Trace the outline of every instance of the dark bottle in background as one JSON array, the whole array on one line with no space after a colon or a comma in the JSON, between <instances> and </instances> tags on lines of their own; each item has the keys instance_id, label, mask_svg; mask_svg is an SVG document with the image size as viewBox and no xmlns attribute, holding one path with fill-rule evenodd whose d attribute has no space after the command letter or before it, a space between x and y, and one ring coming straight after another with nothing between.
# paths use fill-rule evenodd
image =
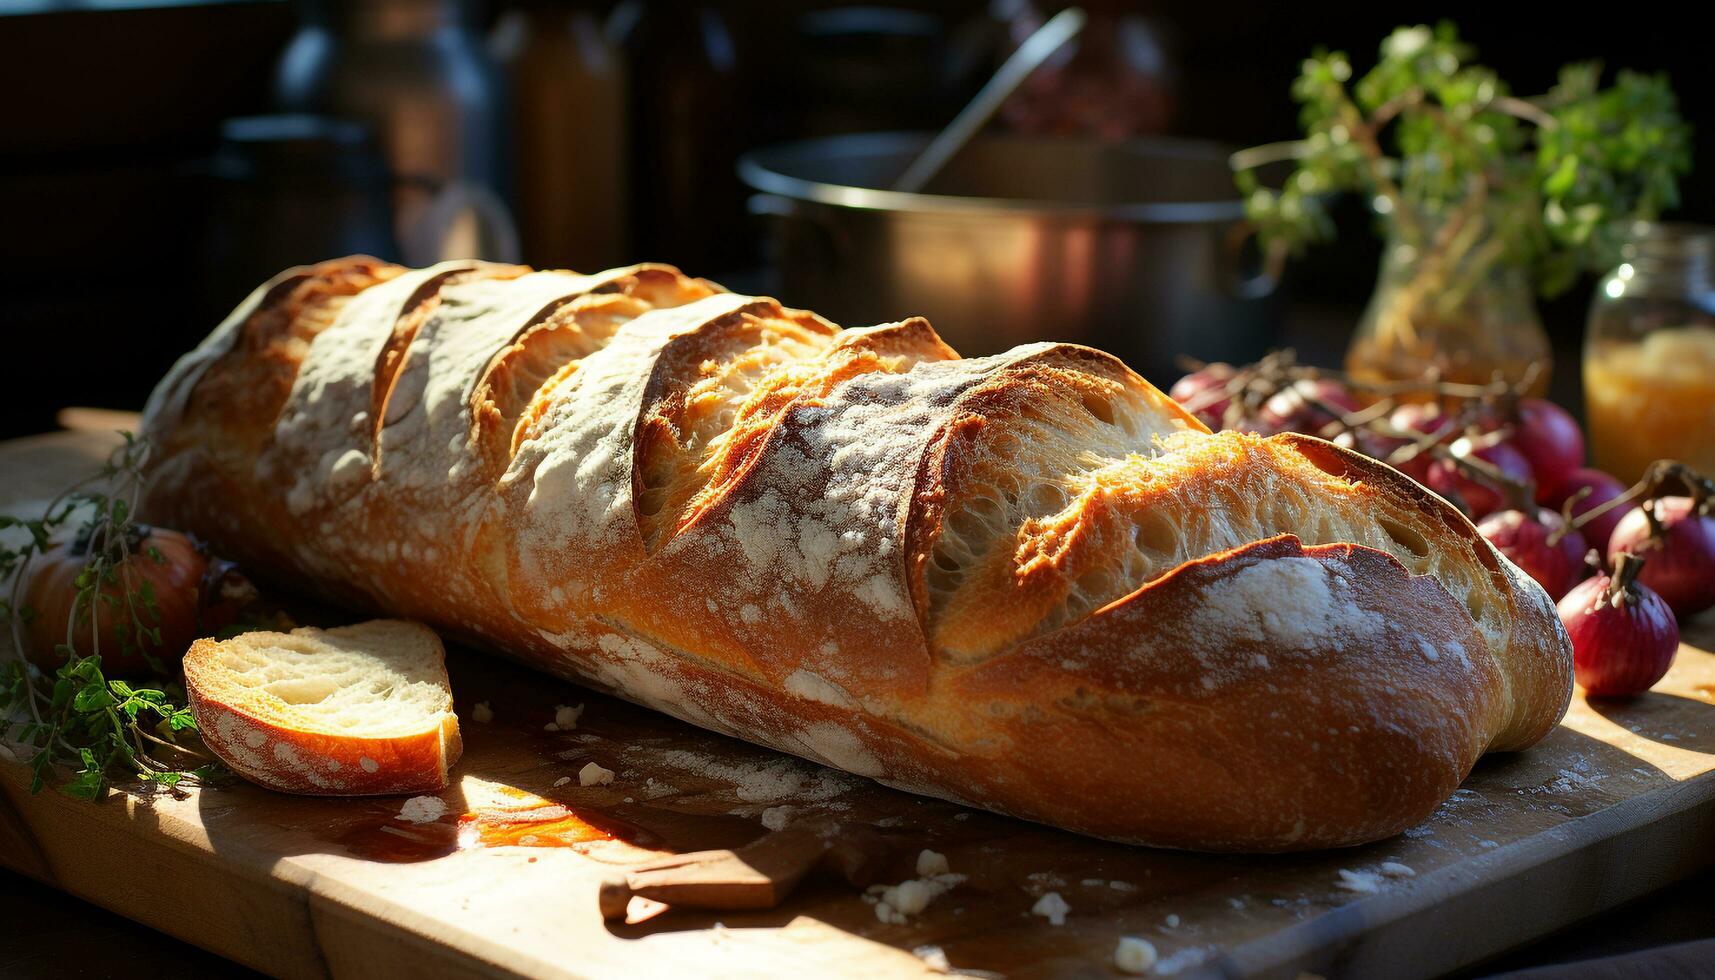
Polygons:
<instances>
[{"instance_id":1,"label":"dark bottle in background","mask_svg":"<svg viewBox=\"0 0 1715 980\"><path fill-rule=\"evenodd\" d=\"M456 0L299 0L300 28L280 58L276 73L276 99L284 110L358 119L370 124L397 182L394 197L397 237L406 263L423 266L445 258L477 257L508 261L518 259L517 237L505 204L503 117L504 105L499 78L478 35L471 29L465 4Z\"/></svg>"},{"instance_id":2,"label":"dark bottle in background","mask_svg":"<svg viewBox=\"0 0 1715 980\"><path fill-rule=\"evenodd\" d=\"M945 26L939 17L921 10L865 5L841 5L807 11L790 21L794 33L780 44L780 59L792 83L779 85L796 103L792 133L770 134L773 139L803 138L852 132L940 128L955 110L946 107L951 59Z\"/></svg>"},{"instance_id":3,"label":"dark bottle in background","mask_svg":"<svg viewBox=\"0 0 1715 980\"><path fill-rule=\"evenodd\" d=\"M393 180L366 123L304 115L270 115L229 119L221 126L221 141L207 165L210 217L202 245L200 263L207 303L197 310L199 323L216 323L252 288L286 268L348 254L368 254L385 260L398 261L391 203Z\"/></svg>"},{"instance_id":4,"label":"dark bottle in background","mask_svg":"<svg viewBox=\"0 0 1715 980\"><path fill-rule=\"evenodd\" d=\"M735 169L737 158L751 142L750 117L741 95L740 52L730 20L719 6L697 0L624 0L610 17L610 35L624 54L628 93L626 112L632 137L629 148L631 257L675 264L695 275L715 275L753 265L758 255Z\"/></svg>"},{"instance_id":5,"label":"dark bottle in background","mask_svg":"<svg viewBox=\"0 0 1715 980\"><path fill-rule=\"evenodd\" d=\"M488 45L505 78L511 118L511 184L523 254L531 265L589 271L617 266L627 261L626 96L624 64L605 36L601 15L594 4L566 4L545 0L514 4L497 18Z\"/></svg>"}]
</instances>

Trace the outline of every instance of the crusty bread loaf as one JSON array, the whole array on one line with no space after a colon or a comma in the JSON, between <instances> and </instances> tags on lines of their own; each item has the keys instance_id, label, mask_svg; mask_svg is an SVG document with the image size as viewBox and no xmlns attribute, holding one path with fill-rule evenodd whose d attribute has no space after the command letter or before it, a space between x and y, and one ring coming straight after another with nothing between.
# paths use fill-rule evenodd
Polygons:
<instances>
[{"instance_id":1,"label":"crusty bread loaf","mask_svg":"<svg viewBox=\"0 0 1715 980\"><path fill-rule=\"evenodd\" d=\"M417 623L381 620L327 630L303 628L286 633L256 631L225 640L199 639L183 659L186 690L205 743L227 764L246 778L275 790L312 795L366 795L437 791L446 787L448 770L461 755L462 744L438 635Z\"/></svg>"},{"instance_id":2,"label":"crusty bread loaf","mask_svg":"<svg viewBox=\"0 0 1715 980\"><path fill-rule=\"evenodd\" d=\"M583 276L466 262L410 272L358 257L290 271L261 289L159 385L145 414L153 452L149 516L197 532L249 565L356 607L425 620L485 647L714 729L913 790L1109 838L1188 848L1266 851L1352 844L1391 835L1429 815L1487 750L1524 748L1552 729L1570 698L1570 649L1546 595L1489 547L1455 509L1388 467L1315 438L1211 433L1112 356L1073 344L1039 344L962 360L921 319L843 332L817 317L648 265Z\"/></svg>"}]
</instances>

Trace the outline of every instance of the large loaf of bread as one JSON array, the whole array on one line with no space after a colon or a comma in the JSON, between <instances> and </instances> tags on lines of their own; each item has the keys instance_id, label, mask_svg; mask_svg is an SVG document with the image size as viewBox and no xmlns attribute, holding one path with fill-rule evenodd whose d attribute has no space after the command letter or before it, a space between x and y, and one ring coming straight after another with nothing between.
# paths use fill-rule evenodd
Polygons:
<instances>
[{"instance_id":1,"label":"large loaf of bread","mask_svg":"<svg viewBox=\"0 0 1715 980\"><path fill-rule=\"evenodd\" d=\"M198 533L249 567L358 609L420 619L468 642L710 728L907 789L1115 840L1211 850L1274 851L1362 843L1407 829L1448 797L1483 752L1527 747L1553 728L1570 698L1570 647L1544 592L1491 549L1456 510L1388 467L1311 437L1211 433L1111 355L1048 342L963 360L921 319L853 330L651 264L585 276L463 261L417 271L355 257L289 271L257 290L158 386L145 415L154 450L146 509L153 519Z\"/></svg>"}]
</instances>

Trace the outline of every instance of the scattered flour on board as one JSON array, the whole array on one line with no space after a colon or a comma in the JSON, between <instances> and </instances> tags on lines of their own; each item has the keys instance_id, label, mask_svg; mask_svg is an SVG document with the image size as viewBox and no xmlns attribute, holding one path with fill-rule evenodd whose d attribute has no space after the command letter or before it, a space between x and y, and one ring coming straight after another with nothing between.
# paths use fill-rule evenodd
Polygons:
<instances>
[{"instance_id":1,"label":"scattered flour on board","mask_svg":"<svg viewBox=\"0 0 1715 980\"><path fill-rule=\"evenodd\" d=\"M1382 876L1374 872L1339 869L1337 886L1348 891L1363 893L1378 893L1382 882Z\"/></svg>"},{"instance_id":2,"label":"scattered flour on board","mask_svg":"<svg viewBox=\"0 0 1715 980\"><path fill-rule=\"evenodd\" d=\"M1154 967L1155 972L1160 975L1170 976L1201 965L1211 957L1211 951L1203 947L1189 947L1178 951L1157 961Z\"/></svg>"},{"instance_id":3,"label":"scattered flour on board","mask_svg":"<svg viewBox=\"0 0 1715 980\"><path fill-rule=\"evenodd\" d=\"M1599 773L1592 773L1588 759L1580 759L1569 768L1559 769L1555 778L1543 785L1529 788L1527 792L1534 795L1541 794L1560 794L1569 793L1584 789L1598 783L1602 777Z\"/></svg>"}]
</instances>

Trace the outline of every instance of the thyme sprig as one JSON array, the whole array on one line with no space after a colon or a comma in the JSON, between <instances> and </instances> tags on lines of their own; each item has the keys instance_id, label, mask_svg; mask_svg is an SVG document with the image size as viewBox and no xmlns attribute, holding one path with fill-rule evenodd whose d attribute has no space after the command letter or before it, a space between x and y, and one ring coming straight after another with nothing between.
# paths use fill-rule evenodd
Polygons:
<instances>
[{"instance_id":1,"label":"thyme sprig","mask_svg":"<svg viewBox=\"0 0 1715 980\"><path fill-rule=\"evenodd\" d=\"M0 515L0 530L16 528L27 532L27 540L15 547L0 545L0 581L11 581L6 600L0 600L0 619L7 620L15 661L0 666L0 740L12 737L35 750L29 759L32 792L39 792L62 765L73 773L58 789L74 798L97 799L115 778L133 778L177 792L182 785L206 781L216 764L195 742L196 723L175 684L139 688L102 674L103 632L121 654L142 654L158 674L165 670L147 651L146 643L160 644L160 612L150 583L145 579L134 589L123 571L129 561L166 561L157 549L142 546L145 536L135 518L148 452L147 442L127 432L103 468L56 496L38 519ZM54 651L66 661L49 677L26 660L25 626L41 613L20 602L32 567L69 528L86 562L76 577L63 641ZM73 639L82 626L91 626L89 652L78 651ZM99 628L98 619L113 623L109 631Z\"/></svg>"}]
</instances>

